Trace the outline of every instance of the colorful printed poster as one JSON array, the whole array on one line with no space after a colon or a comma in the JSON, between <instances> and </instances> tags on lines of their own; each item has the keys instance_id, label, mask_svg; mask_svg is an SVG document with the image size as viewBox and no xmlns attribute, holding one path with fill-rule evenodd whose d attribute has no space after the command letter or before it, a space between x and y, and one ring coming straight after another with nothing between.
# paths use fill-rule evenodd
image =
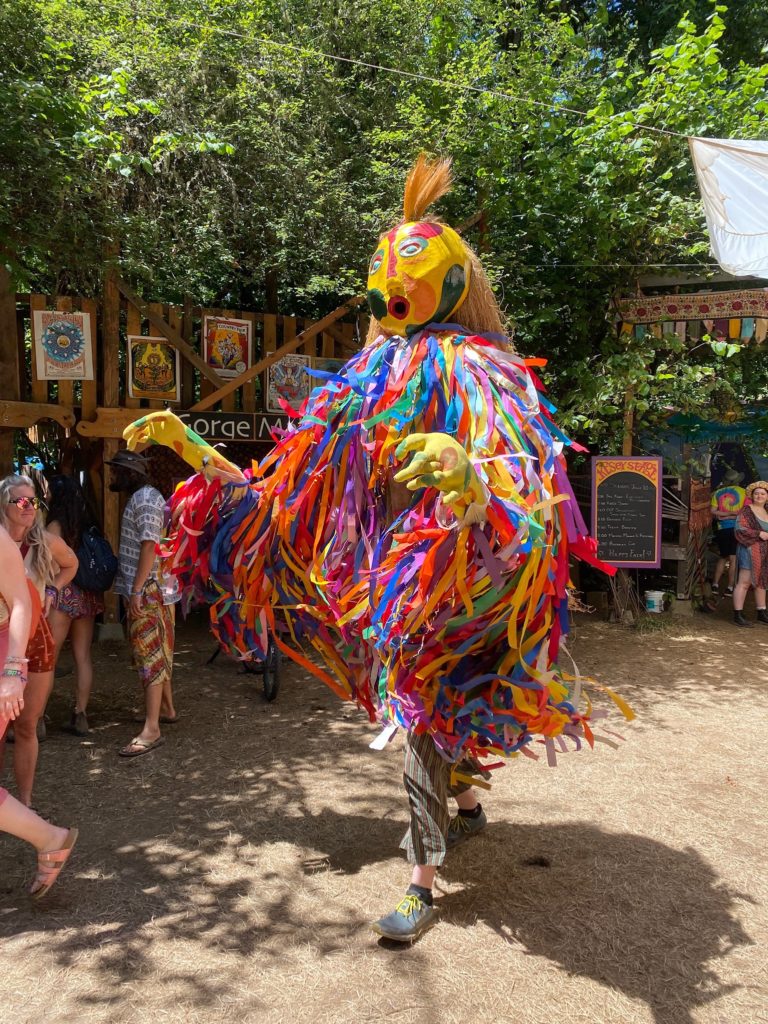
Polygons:
<instances>
[{"instance_id":1,"label":"colorful printed poster","mask_svg":"<svg viewBox=\"0 0 768 1024\"><path fill-rule=\"evenodd\" d=\"M288 354L267 369L266 411L275 413L284 412L281 400L293 410L297 410L308 396L312 388L312 380L306 370L310 365L310 357L305 355Z\"/></svg>"},{"instance_id":2,"label":"colorful printed poster","mask_svg":"<svg viewBox=\"0 0 768 1024\"><path fill-rule=\"evenodd\" d=\"M172 402L180 402L180 361L179 352L171 346L162 338L139 336L128 336L128 393L130 398L142 398Z\"/></svg>"},{"instance_id":3,"label":"colorful printed poster","mask_svg":"<svg viewBox=\"0 0 768 1024\"><path fill-rule=\"evenodd\" d=\"M205 316L203 322L203 357L206 363L223 378L236 378L252 365L252 337L251 322L244 320L223 318L212 316Z\"/></svg>"},{"instance_id":4,"label":"colorful printed poster","mask_svg":"<svg viewBox=\"0 0 768 1024\"><path fill-rule=\"evenodd\" d=\"M52 380L69 379L94 380L91 326L91 314L82 312L45 311L35 310L33 314L33 331L36 359L36 376L38 380Z\"/></svg>"}]
</instances>

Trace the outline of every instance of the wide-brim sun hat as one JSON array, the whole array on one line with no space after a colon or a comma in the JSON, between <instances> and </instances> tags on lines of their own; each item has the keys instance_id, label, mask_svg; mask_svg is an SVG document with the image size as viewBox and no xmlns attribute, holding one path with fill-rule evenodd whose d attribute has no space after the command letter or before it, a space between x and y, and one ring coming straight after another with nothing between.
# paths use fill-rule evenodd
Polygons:
<instances>
[{"instance_id":1,"label":"wide-brim sun hat","mask_svg":"<svg viewBox=\"0 0 768 1024\"><path fill-rule=\"evenodd\" d=\"M751 501L753 492L758 488L762 488L768 491L768 481L758 480L748 485L745 489L747 499Z\"/></svg>"},{"instance_id":2,"label":"wide-brim sun hat","mask_svg":"<svg viewBox=\"0 0 768 1024\"><path fill-rule=\"evenodd\" d=\"M106 464L118 468L122 468L136 473L143 476L147 476L149 472L149 466L147 460L138 453L126 450L119 450L112 459L106 460Z\"/></svg>"}]
</instances>

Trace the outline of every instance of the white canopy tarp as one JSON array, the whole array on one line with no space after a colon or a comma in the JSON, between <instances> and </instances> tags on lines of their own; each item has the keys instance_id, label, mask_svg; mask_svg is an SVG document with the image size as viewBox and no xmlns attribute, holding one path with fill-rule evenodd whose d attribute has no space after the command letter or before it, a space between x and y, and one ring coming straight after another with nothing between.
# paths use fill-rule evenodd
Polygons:
<instances>
[{"instance_id":1,"label":"white canopy tarp","mask_svg":"<svg viewBox=\"0 0 768 1024\"><path fill-rule=\"evenodd\" d=\"M732 140L701 138L693 137L688 140L703 202L713 255L723 270L737 276L768 277L768 141Z\"/></svg>"}]
</instances>

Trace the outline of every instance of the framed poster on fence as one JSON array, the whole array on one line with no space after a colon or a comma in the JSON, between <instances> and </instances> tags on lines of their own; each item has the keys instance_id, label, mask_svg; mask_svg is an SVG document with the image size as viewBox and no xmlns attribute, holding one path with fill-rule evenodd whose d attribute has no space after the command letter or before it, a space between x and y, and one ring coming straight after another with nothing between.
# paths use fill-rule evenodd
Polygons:
<instances>
[{"instance_id":1,"label":"framed poster on fence","mask_svg":"<svg viewBox=\"0 0 768 1024\"><path fill-rule=\"evenodd\" d=\"M250 321L212 316L204 316L203 321L203 357L208 366L225 379L235 378L246 371L252 364L252 326Z\"/></svg>"},{"instance_id":2,"label":"framed poster on fence","mask_svg":"<svg viewBox=\"0 0 768 1024\"><path fill-rule=\"evenodd\" d=\"M592 533L597 543L598 558L618 568L660 568L661 558L662 459L658 458L626 457L593 457L592 462Z\"/></svg>"},{"instance_id":3,"label":"framed poster on fence","mask_svg":"<svg viewBox=\"0 0 768 1024\"><path fill-rule=\"evenodd\" d=\"M171 346L162 338L139 336L128 336L128 396L137 399L149 399L170 402L180 402L180 356L178 351Z\"/></svg>"},{"instance_id":4,"label":"framed poster on fence","mask_svg":"<svg viewBox=\"0 0 768 1024\"><path fill-rule=\"evenodd\" d=\"M91 313L34 310L32 319L36 374L37 380L94 380L91 324Z\"/></svg>"},{"instance_id":5,"label":"framed poster on fence","mask_svg":"<svg viewBox=\"0 0 768 1024\"><path fill-rule=\"evenodd\" d=\"M285 411L281 401L285 403L293 410L297 410L308 396L312 388L312 379L306 371L311 363L310 356L295 354L288 354L267 368L266 412L281 413Z\"/></svg>"}]
</instances>

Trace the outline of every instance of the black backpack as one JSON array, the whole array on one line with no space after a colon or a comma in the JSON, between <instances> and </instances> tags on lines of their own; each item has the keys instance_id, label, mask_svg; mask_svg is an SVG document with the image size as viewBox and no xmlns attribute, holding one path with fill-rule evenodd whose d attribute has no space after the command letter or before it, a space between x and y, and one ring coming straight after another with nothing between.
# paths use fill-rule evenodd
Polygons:
<instances>
[{"instance_id":1,"label":"black backpack","mask_svg":"<svg viewBox=\"0 0 768 1024\"><path fill-rule=\"evenodd\" d=\"M109 543L96 527L92 526L82 534L81 541L76 553L79 561L78 569L73 581L76 585L85 590L100 592L108 590L112 584L118 569L118 561Z\"/></svg>"}]
</instances>

